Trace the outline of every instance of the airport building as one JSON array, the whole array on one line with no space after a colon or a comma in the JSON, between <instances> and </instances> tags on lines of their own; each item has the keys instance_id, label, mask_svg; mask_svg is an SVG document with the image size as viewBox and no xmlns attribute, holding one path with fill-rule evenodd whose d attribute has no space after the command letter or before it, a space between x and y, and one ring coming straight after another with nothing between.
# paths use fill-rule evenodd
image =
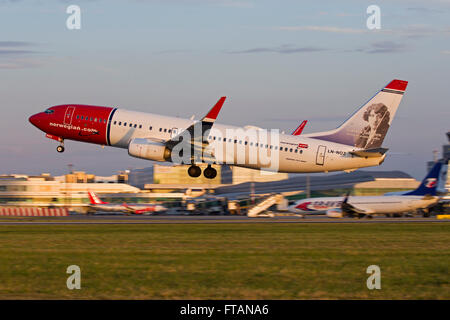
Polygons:
<instances>
[{"instance_id":1,"label":"airport building","mask_svg":"<svg viewBox=\"0 0 450 320\"><path fill-rule=\"evenodd\" d=\"M288 193L292 193L291 199L299 199L309 197L342 196L349 192L353 195L381 195L388 192L393 192L409 190L417 188L420 182L403 172L399 171L356 171L349 173L326 174L308 175L296 175L288 179L284 180L268 182L258 182L252 183L248 182L236 185L228 186L224 186L216 189L215 193L219 195L226 195L231 198L240 196L245 194L249 194L253 190L255 194Z\"/></svg>"},{"instance_id":2,"label":"airport building","mask_svg":"<svg viewBox=\"0 0 450 320\"><path fill-rule=\"evenodd\" d=\"M98 183L94 182L93 175L87 175L83 173L64 175L65 180L57 179L47 174L43 174L40 176L12 175L0 176L0 205L9 206L21 206L25 207L30 206L46 207L73 206L88 204L87 190L102 194L135 193L141 192L140 190L127 184L121 183Z\"/></svg>"},{"instance_id":3,"label":"airport building","mask_svg":"<svg viewBox=\"0 0 450 320\"><path fill-rule=\"evenodd\" d=\"M448 140L448 144L443 145L442 150L442 159L438 159L436 155L434 161L431 161L427 162L427 171L429 171L436 161L442 161L448 165L447 168L447 179L445 185L445 187L448 193L450 193L450 174L449 176L450 168L450 157L450 131L446 133L446 135ZM449 196L446 197L449 198ZM437 155L437 150L436 153Z\"/></svg>"}]
</instances>

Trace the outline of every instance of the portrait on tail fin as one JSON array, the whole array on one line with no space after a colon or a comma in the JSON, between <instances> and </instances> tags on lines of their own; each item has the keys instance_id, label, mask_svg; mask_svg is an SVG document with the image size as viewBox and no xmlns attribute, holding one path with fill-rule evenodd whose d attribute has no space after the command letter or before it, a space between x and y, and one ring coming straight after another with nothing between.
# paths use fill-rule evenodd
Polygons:
<instances>
[{"instance_id":1,"label":"portrait on tail fin","mask_svg":"<svg viewBox=\"0 0 450 320\"><path fill-rule=\"evenodd\" d=\"M380 146L383 138L386 134L390 126L390 113L386 105L382 103L377 103L369 106L363 114L362 119L368 123L361 131L358 137L355 142L355 147L360 148L368 149L375 148Z\"/></svg>"}]
</instances>

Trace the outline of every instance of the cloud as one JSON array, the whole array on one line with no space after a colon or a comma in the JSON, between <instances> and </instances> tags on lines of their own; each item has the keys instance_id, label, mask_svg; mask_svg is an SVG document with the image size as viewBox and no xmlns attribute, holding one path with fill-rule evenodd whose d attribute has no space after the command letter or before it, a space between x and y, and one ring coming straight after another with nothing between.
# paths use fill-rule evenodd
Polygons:
<instances>
[{"instance_id":1,"label":"cloud","mask_svg":"<svg viewBox=\"0 0 450 320\"><path fill-rule=\"evenodd\" d=\"M450 35L450 27L444 27L438 28L427 25L409 25L390 29L382 28L378 30L370 30L365 28L361 29L353 28L347 28L332 26L313 26L283 26L273 27L272 30L287 31L303 31L324 32L328 33L351 34L381 34L398 36L410 38L417 38L438 35Z\"/></svg>"},{"instance_id":2,"label":"cloud","mask_svg":"<svg viewBox=\"0 0 450 320\"><path fill-rule=\"evenodd\" d=\"M450 50L444 50L440 52L443 54L450 55Z\"/></svg>"},{"instance_id":3,"label":"cloud","mask_svg":"<svg viewBox=\"0 0 450 320\"><path fill-rule=\"evenodd\" d=\"M15 58L16 59L11 59L4 61L0 60L0 69L20 69L38 67L44 64L42 61L37 60L33 59L29 59Z\"/></svg>"},{"instance_id":4,"label":"cloud","mask_svg":"<svg viewBox=\"0 0 450 320\"><path fill-rule=\"evenodd\" d=\"M406 45L401 43L390 41L377 41L379 42L374 42L367 48L357 49L356 51L370 54L391 53L397 53L406 51L407 47Z\"/></svg>"},{"instance_id":5,"label":"cloud","mask_svg":"<svg viewBox=\"0 0 450 320\"><path fill-rule=\"evenodd\" d=\"M330 26L280 26L274 28L275 30L288 31L308 31L329 32L334 33L355 34L359 34L368 32L369 30L362 29L346 28Z\"/></svg>"},{"instance_id":6,"label":"cloud","mask_svg":"<svg viewBox=\"0 0 450 320\"><path fill-rule=\"evenodd\" d=\"M35 44L31 42L17 41L0 41L0 48L7 47L26 47L35 45Z\"/></svg>"},{"instance_id":7,"label":"cloud","mask_svg":"<svg viewBox=\"0 0 450 320\"><path fill-rule=\"evenodd\" d=\"M35 58L30 58L30 56L41 53L42 52L26 48L38 46L38 44L30 42L20 41L0 41L0 69L20 69L41 66L43 62Z\"/></svg>"},{"instance_id":8,"label":"cloud","mask_svg":"<svg viewBox=\"0 0 450 320\"><path fill-rule=\"evenodd\" d=\"M240 54L263 53L276 53L285 54L302 53L315 52L324 51L328 49L317 47L307 46L301 47L297 47L292 45L288 45L284 45L276 47L260 47L243 50L235 51L228 51L225 53L234 54Z\"/></svg>"},{"instance_id":9,"label":"cloud","mask_svg":"<svg viewBox=\"0 0 450 320\"><path fill-rule=\"evenodd\" d=\"M253 8L254 6L254 4L250 2L246 1L225 0L219 0L221 1L217 1L217 5L224 7L246 8Z\"/></svg>"},{"instance_id":10,"label":"cloud","mask_svg":"<svg viewBox=\"0 0 450 320\"><path fill-rule=\"evenodd\" d=\"M409 7L405 10L423 15L424 14L438 14L443 13L446 11L433 8L427 7Z\"/></svg>"}]
</instances>

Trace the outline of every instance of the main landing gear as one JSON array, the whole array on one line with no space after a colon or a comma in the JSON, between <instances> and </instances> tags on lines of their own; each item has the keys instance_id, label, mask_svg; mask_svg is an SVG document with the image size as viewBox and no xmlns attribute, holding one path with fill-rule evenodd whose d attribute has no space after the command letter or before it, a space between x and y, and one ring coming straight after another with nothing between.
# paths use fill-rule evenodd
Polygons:
<instances>
[{"instance_id":1,"label":"main landing gear","mask_svg":"<svg viewBox=\"0 0 450 320\"><path fill-rule=\"evenodd\" d=\"M204 171L203 173L206 178L209 179L214 179L217 175L217 170L211 167L211 165L208 165L208 166Z\"/></svg>"},{"instance_id":2,"label":"main landing gear","mask_svg":"<svg viewBox=\"0 0 450 320\"><path fill-rule=\"evenodd\" d=\"M191 165L188 169L188 173L190 177L192 177L196 178L200 176L202 171L200 167L196 165ZM214 179L217 175L217 170L211 167L211 165L207 165L209 166L204 170L203 175L208 179Z\"/></svg>"},{"instance_id":3,"label":"main landing gear","mask_svg":"<svg viewBox=\"0 0 450 320\"><path fill-rule=\"evenodd\" d=\"M191 165L188 170L188 173L190 177L192 177L196 178L200 176L201 174L201 169L200 167L195 165Z\"/></svg>"}]
</instances>

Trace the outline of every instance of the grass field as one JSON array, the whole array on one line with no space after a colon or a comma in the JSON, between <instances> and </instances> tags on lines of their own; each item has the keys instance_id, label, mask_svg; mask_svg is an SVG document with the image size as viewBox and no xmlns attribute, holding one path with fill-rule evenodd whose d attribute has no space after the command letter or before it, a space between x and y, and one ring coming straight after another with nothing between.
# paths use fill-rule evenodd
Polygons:
<instances>
[{"instance_id":1,"label":"grass field","mask_svg":"<svg viewBox=\"0 0 450 320\"><path fill-rule=\"evenodd\" d=\"M0 299L270 299L450 299L450 224L426 223L395 224L288 224L132 225L0 226ZM66 267L74 264L81 267L81 290L68 290L66 286ZM381 290L368 290L366 268L374 264L381 268Z\"/></svg>"}]
</instances>

